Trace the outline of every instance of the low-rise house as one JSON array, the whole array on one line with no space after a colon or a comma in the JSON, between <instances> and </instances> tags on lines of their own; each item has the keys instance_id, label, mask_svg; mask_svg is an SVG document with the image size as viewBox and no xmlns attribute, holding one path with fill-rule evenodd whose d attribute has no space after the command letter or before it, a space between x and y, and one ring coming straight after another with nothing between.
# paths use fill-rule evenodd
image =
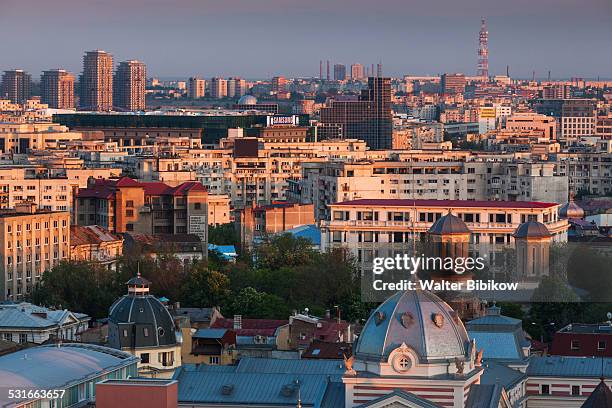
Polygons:
<instances>
[{"instance_id":1,"label":"low-rise house","mask_svg":"<svg viewBox=\"0 0 612 408\"><path fill-rule=\"evenodd\" d=\"M229 318L221 318L216 320L211 326L211 328L217 328L232 329L236 335L237 358L248 357L271 357L279 351L286 351L290 350L289 343L289 329L287 320L261 319L244 319L239 315L235 315L233 319Z\"/></svg>"},{"instance_id":2,"label":"low-rise house","mask_svg":"<svg viewBox=\"0 0 612 408\"><path fill-rule=\"evenodd\" d=\"M67 310L54 310L24 302L18 303L0 303L0 340L11 341L22 344L28 343L41 344L51 340L77 341L80 332L86 330L91 319L88 315Z\"/></svg>"},{"instance_id":3,"label":"low-rise house","mask_svg":"<svg viewBox=\"0 0 612 408\"><path fill-rule=\"evenodd\" d=\"M126 250L133 249L138 249L144 253L148 254L154 258L163 254L170 254L185 262L197 261L207 258L207 247L197 234L147 234L125 233Z\"/></svg>"},{"instance_id":4,"label":"low-rise house","mask_svg":"<svg viewBox=\"0 0 612 408\"><path fill-rule=\"evenodd\" d=\"M117 259L123 255L123 238L97 225L85 226L73 225L70 227L71 243L71 247L70 256L72 260L78 260L98 263L112 270L116 269Z\"/></svg>"},{"instance_id":5,"label":"low-rise house","mask_svg":"<svg viewBox=\"0 0 612 408\"><path fill-rule=\"evenodd\" d=\"M232 329L207 329L183 329L182 358L183 364L188 363L218 365L224 365L236 363L236 332Z\"/></svg>"}]
</instances>

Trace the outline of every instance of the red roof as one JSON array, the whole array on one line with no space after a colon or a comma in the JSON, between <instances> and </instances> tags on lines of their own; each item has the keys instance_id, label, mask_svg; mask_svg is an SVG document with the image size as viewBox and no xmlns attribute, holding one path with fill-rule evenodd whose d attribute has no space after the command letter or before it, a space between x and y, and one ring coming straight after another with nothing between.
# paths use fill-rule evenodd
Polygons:
<instances>
[{"instance_id":1,"label":"red roof","mask_svg":"<svg viewBox=\"0 0 612 408\"><path fill-rule=\"evenodd\" d=\"M234 329L236 331L236 335L241 336L252 336L256 335L271 336L275 334L277 328L288 324L288 320L258 319L242 319L242 329ZM230 318L218 318L214 322L210 327L213 328L222 328L233 329L234 320Z\"/></svg>"},{"instance_id":2,"label":"red roof","mask_svg":"<svg viewBox=\"0 0 612 408\"><path fill-rule=\"evenodd\" d=\"M193 181L182 183L176 187L172 187L162 182L139 182L128 177L123 177L117 180L107 179L96 179L92 187L79 190L78 197L83 198L99 198L112 199L114 191L118 188L133 187L139 187L144 189L145 195L172 195L176 196L181 195L185 195L190 191L208 191L201 183Z\"/></svg>"},{"instance_id":3,"label":"red roof","mask_svg":"<svg viewBox=\"0 0 612 408\"><path fill-rule=\"evenodd\" d=\"M122 240L121 236L116 235L101 227L96 225L88 226L82 226L72 225L70 228L70 238L72 246L80 245L99 244L103 242L109 242Z\"/></svg>"},{"instance_id":4,"label":"red roof","mask_svg":"<svg viewBox=\"0 0 612 408\"><path fill-rule=\"evenodd\" d=\"M516 201L494 201L458 200L434 200L418 199L414 200L408 199L356 199L358 200L346 201L330 205L335 206L365 206L370 207L379 206L402 207L429 207L452 208L491 208L514 209L549 208L560 205L556 203Z\"/></svg>"},{"instance_id":5,"label":"red roof","mask_svg":"<svg viewBox=\"0 0 612 408\"><path fill-rule=\"evenodd\" d=\"M142 185L137 181L128 177L121 177L120 179L116 181L115 186L118 187L139 187Z\"/></svg>"}]
</instances>

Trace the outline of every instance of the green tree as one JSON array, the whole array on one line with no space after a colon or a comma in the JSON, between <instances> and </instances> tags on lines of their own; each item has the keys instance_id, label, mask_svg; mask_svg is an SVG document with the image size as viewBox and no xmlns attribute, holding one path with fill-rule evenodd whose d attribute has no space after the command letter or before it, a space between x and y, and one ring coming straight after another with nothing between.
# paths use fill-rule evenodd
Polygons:
<instances>
[{"instance_id":1,"label":"green tree","mask_svg":"<svg viewBox=\"0 0 612 408\"><path fill-rule=\"evenodd\" d=\"M227 309L232 314L241 314L246 317L253 318L286 319L291 312L282 298L277 296L263 292L259 292L255 289L251 287L247 287L235 294Z\"/></svg>"},{"instance_id":2,"label":"green tree","mask_svg":"<svg viewBox=\"0 0 612 408\"><path fill-rule=\"evenodd\" d=\"M240 242L239 236L233 223L229 223L227 224L222 224L214 226L209 226L208 231L208 242L212 244L221 245L233 245L238 246Z\"/></svg>"},{"instance_id":3,"label":"green tree","mask_svg":"<svg viewBox=\"0 0 612 408\"><path fill-rule=\"evenodd\" d=\"M201 307L218 306L226 303L230 293L230 281L226 274L209 269L204 261L193 265L183 284L181 294L182 292L181 300L185 305L193 307Z\"/></svg>"}]
</instances>

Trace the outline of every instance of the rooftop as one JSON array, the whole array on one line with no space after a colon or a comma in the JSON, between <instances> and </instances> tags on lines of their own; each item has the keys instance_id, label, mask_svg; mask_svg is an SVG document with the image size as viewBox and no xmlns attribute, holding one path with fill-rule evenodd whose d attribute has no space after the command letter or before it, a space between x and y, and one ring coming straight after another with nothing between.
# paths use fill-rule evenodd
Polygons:
<instances>
[{"instance_id":1,"label":"rooftop","mask_svg":"<svg viewBox=\"0 0 612 408\"><path fill-rule=\"evenodd\" d=\"M53 327L61 324L65 324L71 320L89 320L89 316L85 314L71 312L67 310L54 310L24 302L18 303L8 303L0 303L0 327L5 328L30 329L43 329Z\"/></svg>"},{"instance_id":2,"label":"rooftop","mask_svg":"<svg viewBox=\"0 0 612 408\"><path fill-rule=\"evenodd\" d=\"M588 324L578 323L570 324L566 326L559 330L559 333L570 333L593 334L608 334L612 335L612 324L608 322L603 323L595 324Z\"/></svg>"},{"instance_id":3,"label":"rooftop","mask_svg":"<svg viewBox=\"0 0 612 408\"><path fill-rule=\"evenodd\" d=\"M359 199L332 204L331 206L360 206L373 207L377 206L398 207L429 207L452 208L492 208L515 209L543 209L550 208L560 205L556 203L516 201L495 201L473 200L430 200L424 199L420 200L400 199Z\"/></svg>"}]
</instances>

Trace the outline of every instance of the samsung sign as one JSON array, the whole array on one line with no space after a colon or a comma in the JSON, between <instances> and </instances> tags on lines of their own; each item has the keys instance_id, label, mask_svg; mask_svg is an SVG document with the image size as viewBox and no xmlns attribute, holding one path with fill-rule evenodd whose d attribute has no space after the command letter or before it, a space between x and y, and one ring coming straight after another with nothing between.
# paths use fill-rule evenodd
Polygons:
<instances>
[{"instance_id":1,"label":"samsung sign","mask_svg":"<svg viewBox=\"0 0 612 408\"><path fill-rule=\"evenodd\" d=\"M299 119L297 115L290 115L288 116L267 116L267 126L282 125L297 125Z\"/></svg>"}]
</instances>

